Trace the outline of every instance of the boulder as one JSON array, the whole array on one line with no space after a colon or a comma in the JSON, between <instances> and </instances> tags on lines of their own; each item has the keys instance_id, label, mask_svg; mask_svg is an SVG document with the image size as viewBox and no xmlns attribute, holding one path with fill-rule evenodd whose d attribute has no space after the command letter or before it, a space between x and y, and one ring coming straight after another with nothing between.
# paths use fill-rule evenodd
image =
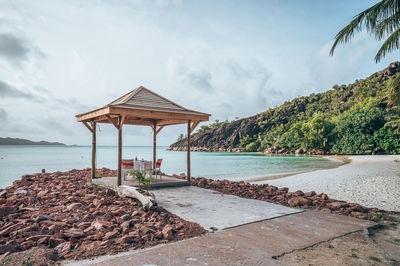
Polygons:
<instances>
[{"instance_id":1,"label":"boulder","mask_svg":"<svg viewBox=\"0 0 400 266\"><path fill-rule=\"evenodd\" d=\"M20 245L21 248L25 250L30 248L34 246L35 244L35 242L31 240L27 240L27 241L22 242Z\"/></svg>"},{"instance_id":2,"label":"boulder","mask_svg":"<svg viewBox=\"0 0 400 266\"><path fill-rule=\"evenodd\" d=\"M26 190L18 190L13 193L16 195L27 195L28 193L28 191Z\"/></svg>"},{"instance_id":3,"label":"boulder","mask_svg":"<svg viewBox=\"0 0 400 266\"><path fill-rule=\"evenodd\" d=\"M45 220L52 220L53 218L51 215L39 214L36 219L36 222L39 222Z\"/></svg>"},{"instance_id":4,"label":"boulder","mask_svg":"<svg viewBox=\"0 0 400 266\"><path fill-rule=\"evenodd\" d=\"M288 200L288 202L289 206L293 207L300 206L308 206L310 204L310 200L303 197L295 197Z\"/></svg>"},{"instance_id":5,"label":"boulder","mask_svg":"<svg viewBox=\"0 0 400 266\"><path fill-rule=\"evenodd\" d=\"M79 209L82 207L82 203L78 202L74 202L76 203L73 203L69 205L68 205L66 209L68 210L72 210Z\"/></svg>"},{"instance_id":6,"label":"boulder","mask_svg":"<svg viewBox=\"0 0 400 266\"><path fill-rule=\"evenodd\" d=\"M7 243L3 245L2 244L0 250L0 254L3 254L9 252L14 252L16 248L15 247L12 243Z\"/></svg>"},{"instance_id":7,"label":"boulder","mask_svg":"<svg viewBox=\"0 0 400 266\"><path fill-rule=\"evenodd\" d=\"M71 243L69 242L64 242L55 247L56 252L57 250L58 256L63 257L71 251Z\"/></svg>"},{"instance_id":8,"label":"boulder","mask_svg":"<svg viewBox=\"0 0 400 266\"><path fill-rule=\"evenodd\" d=\"M162 233L164 239L171 240L173 237L173 230L172 226L168 224L169 225L167 225L163 228Z\"/></svg>"},{"instance_id":9,"label":"boulder","mask_svg":"<svg viewBox=\"0 0 400 266\"><path fill-rule=\"evenodd\" d=\"M6 198L7 196L7 190L3 189L5 190L1 190L0 193L0 198Z\"/></svg>"},{"instance_id":10,"label":"boulder","mask_svg":"<svg viewBox=\"0 0 400 266\"><path fill-rule=\"evenodd\" d=\"M117 230L113 230L115 231L108 232L105 234L104 239L108 240L114 238L118 236L119 232Z\"/></svg>"},{"instance_id":11,"label":"boulder","mask_svg":"<svg viewBox=\"0 0 400 266\"><path fill-rule=\"evenodd\" d=\"M350 215L354 217L359 218L365 219L368 218L368 214L360 212L352 211Z\"/></svg>"},{"instance_id":12,"label":"boulder","mask_svg":"<svg viewBox=\"0 0 400 266\"><path fill-rule=\"evenodd\" d=\"M14 206L3 206L1 207L0 208L0 219L1 219L6 216L13 213L17 212L17 208Z\"/></svg>"},{"instance_id":13,"label":"boulder","mask_svg":"<svg viewBox=\"0 0 400 266\"><path fill-rule=\"evenodd\" d=\"M9 226L5 228L1 231L0 232L0 236L6 236L13 232L14 232L24 227L26 225L23 223L16 223L18 224L14 224Z\"/></svg>"},{"instance_id":14,"label":"boulder","mask_svg":"<svg viewBox=\"0 0 400 266\"><path fill-rule=\"evenodd\" d=\"M84 233L83 230L75 228L72 228L67 231L63 234L69 238L79 238L83 237Z\"/></svg>"},{"instance_id":15,"label":"boulder","mask_svg":"<svg viewBox=\"0 0 400 266\"><path fill-rule=\"evenodd\" d=\"M40 191L37 195L37 197L42 197L46 196L49 192L46 190L42 191Z\"/></svg>"},{"instance_id":16,"label":"boulder","mask_svg":"<svg viewBox=\"0 0 400 266\"><path fill-rule=\"evenodd\" d=\"M118 243L123 243L130 244L134 242L134 238L133 237L128 235L124 235L124 236L118 239L117 242Z\"/></svg>"},{"instance_id":17,"label":"boulder","mask_svg":"<svg viewBox=\"0 0 400 266\"><path fill-rule=\"evenodd\" d=\"M311 197L315 196L316 195L315 191L311 191L304 194L304 196L308 198Z\"/></svg>"},{"instance_id":18,"label":"boulder","mask_svg":"<svg viewBox=\"0 0 400 266\"><path fill-rule=\"evenodd\" d=\"M346 207L349 205L345 202L342 202L336 201L334 202L329 203L326 205L329 209L334 210L335 210Z\"/></svg>"}]
</instances>

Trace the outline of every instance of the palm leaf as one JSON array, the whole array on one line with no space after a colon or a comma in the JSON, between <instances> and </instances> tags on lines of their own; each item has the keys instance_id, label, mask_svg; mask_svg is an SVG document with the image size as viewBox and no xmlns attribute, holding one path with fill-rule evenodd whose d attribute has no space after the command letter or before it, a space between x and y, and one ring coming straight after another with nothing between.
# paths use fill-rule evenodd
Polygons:
<instances>
[{"instance_id":1,"label":"palm leaf","mask_svg":"<svg viewBox=\"0 0 400 266\"><path fill-rule=\"evenodd\" d=\"M391 34L394 30L400 26L400 12L394 14L380 22L377 26L374 34L377 40L380 40L388 34Z\"/></svg>"},{"instance_id":2,"label":"palm leaf","mask_svg":"<svg viewBox=\"0 0 400 266\"><path fill-rule=\"evenodd\" d=\"M394 49L398 49L400 46L399 37L400 39L400 27L397 27L397 28L387 39L383 44L379 50L375 57L375 61L379 63L380 59L386 55L386 53L391 51Z\"/></svg>"},{"instance_id":3,"label":"palm leaf","mask_svg":"<svg viewBox=\"0 0 400 266\"><path fill-rule=\"evenodd\" d=\"M330 54L332 56L338 44L347 43L351 40L355 33L359 32L364 28L372 35L374 35L377 40L382 40L386 35L390 35L376 55L375 59L377 63L386 53L398 48L399 48L399 34L396 32L400 26L400 0L383 0L360 13L345 27L335 36L335 40L330 50Z\"/></svg>"},{"instance_id":4,"label":"palm leaf","mask_svg":"<svg viewBox=\"0 0 400 266\"><path fill-rule=\"evenodd\" d=\"M385 1L386 2L389 0L384 0L367 9L355 16L355 18L335 36L335 40L332 46L330 51L330 55L333 55L335 49L337 45L341 43L345 43L349 42L356 32L359 32L362 28L362 27L365 22L367 29L371 29L375 27L376 21L379 14L382 13L382 9Z\"/></svg>"}]
</instances>

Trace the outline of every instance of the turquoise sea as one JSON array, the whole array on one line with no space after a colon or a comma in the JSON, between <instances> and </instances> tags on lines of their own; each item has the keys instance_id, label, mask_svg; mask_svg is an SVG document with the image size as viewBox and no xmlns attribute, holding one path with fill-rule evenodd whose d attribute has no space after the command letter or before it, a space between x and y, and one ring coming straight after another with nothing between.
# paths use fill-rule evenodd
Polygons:
<instances>
[{"instance_id":1,"label":"turquoise sea","mask_svg":"<svg viewBox=\"0 0 400 266\"><path fill-rule=\"evenodd\" d=\"M191 152L192 176L197 177L201 176L216 179L241 180L279 174L283 174L336 165L340 163L336 161L320 157L300 156L273 156L260 153L238 153L216 152ZM25 174L36 173L44 169L49 172L88 168L91 164L91 146L9 146L0 146L0 188L4 188ZM157 147L157 158L163 158L162 171L168 174L178 174L186 171L186 152L178 151L167 151L165 147ZM117 146L97 146L97 168L105 167L113 169L117 169ZM152 146L123 146L123 159L135 158L148 160L152 160Z\"/></svg>"}]
</instances>

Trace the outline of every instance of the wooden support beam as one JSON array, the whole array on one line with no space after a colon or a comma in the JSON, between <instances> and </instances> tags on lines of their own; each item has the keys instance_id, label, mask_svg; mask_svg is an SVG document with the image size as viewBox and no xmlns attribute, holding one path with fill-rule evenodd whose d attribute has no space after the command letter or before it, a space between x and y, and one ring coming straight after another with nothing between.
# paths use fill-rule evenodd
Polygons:
<instances>
[{"instance_id":1,"label":"wooden support beam","mask_svg":"<svg viewBox=\"0 0 400 266\"><path fill-rule=\"evenodd\" d=\"M158 133L165 127L163 126L159 127L156 131L156 135L158 135Z\"/></svg>"},{"instance_id":2,"label":"wooden support beam","mask_svg":"<svg viewBox=\"0 0 400 266\"><path fill-rule=\"evenodd\" d=\"M190 138L191 130L190 132L191 126L191 122L192 121L188 120L187 129L187 179L190 184L191 178L190 160Z\"/></svg>"},{"instance_id":3,"label":"wooden support beam","mask_svg":"<svg viewBox=\"0 0 400 266\"><path fill-rule=\"evenodd\" d=\"M121 128L123 125L125 121L126 116L122 116L122 118L120 115L118 122L118 128Z\"/></svg>"},{"instance_id":4,"label":"wooden support beam","mask_svg":"<svg viewBox=\"0 0 400 266\"><path fill-rule=\"evenodd\" d=\"M156 138L157 134L156 125L156 121L154 121L154 123L152 127L153 133L153 170L155 169L156 157Z\"/></svg>"},{"instance_id":5,"label":"wooden support beam","mask_svg":"<svg viewBox=\"0 0 400 266\"><path fill-rule=\"evenodd\" d=\"M92 127L87 124L87 122L82 122L89 130L89 131L93 133L93 131Z\"/></svg>"},{"instance_id":6,"label":"wooden support beam","mask_svg":"<svg viewBox=\"0 0 400 266\"><path fill-rule=\"evenodd\" d=\"M192 126L190 128L190 133L194 132L193 131L197 126L200 122L201 121L197 121L193 122Z\"/></svg>"},{"instance_id":7,"label":"wooden support beam","mask_svg":"<svg viewBox=\"0 0 400 266\"><path fill-rule=\"evenodd\" d=\"M164 127L164 125L160 127L159 126L158 130L156 126L154 126L154 121L152 126L150 126L150 127L153 133L155 133L157 136L158 134Z\"/></svg>"},{"instance_id":8,"label":"wooden support beam","mask_svg":"<svg viewBox=\"0 0 400 266\"><path fill-rule=\"evenodd\" d=\"M102 115L109 114L110 112L110 108L111 107L107 106L86 113L77 115L76 116L78 122L92 120L92 119Z\"/></svg>"},{"instance_id":9,"label":"wooden support beam","mask_svg":"<svg viewBox=\"0 0 400 266\"><path fill-rule=\"evenodd\" d=\"M118 122L115 122L108 113L107 115L106 113L105 117L118 129L119 129Z\"/></svg>"},{"instance_id":10,"label":"wooden support beam","mask_svg":"<svg viewBox=\"0 0 400 266\"><path fill-rule=\"evenodd\" d=\"M122 183L122 168L121 170L122 164L122 133L123 121L121 115L118 119L118 125L120 125L118 128L118 173L117 182L117 186L120 186Z\"/></svg>"},{"instance_id":11,"label":"wooden support beam","mask_svg":"<svg viewBox=\"0 0 400 266\"><path fill-rule=\"evenodd\" d=\"M156 111L140 109L132 108L128 108L130 109L114 106L110 106L110 115L125 115L129 117L140 117L144 119L160 119L183 120L204 121L208 121L210 115L201 113L197 114L191 114L183 112L172 112Z\"/></svg>"},{"instance_id":12,"label":"wooden support beam","mask_svg":"<svg viewBox=\"0 0 400 266\"><path fill-rule=\"evenodd\" d=\"M93 180L96 176L96 122L92 122L91 125L92 123L92 171L91 176Z\"/></svg>"}]
</instances>

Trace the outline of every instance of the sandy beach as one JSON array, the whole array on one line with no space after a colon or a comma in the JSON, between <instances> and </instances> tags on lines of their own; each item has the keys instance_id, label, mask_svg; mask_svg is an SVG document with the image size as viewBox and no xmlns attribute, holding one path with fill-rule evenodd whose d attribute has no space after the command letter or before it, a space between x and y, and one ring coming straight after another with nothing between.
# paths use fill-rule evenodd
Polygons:
<instances>
[{"instance_id":1,"label":"sandy beach","mask_svg":"<svg viewBox=\"0 0 400 266\"><path fill-rule=\"evenodd\" d=\"M293 175L277 179L254 182L260 184L265 183L281 187L288 187L290 191L294 191L298 190L309 191L313 190L319 193L326 193L329 197L344 201L357 203L367 207L374 207L390 211L400 211L400 155L365 155L363 156L347 156L352 161L336 168L320 170Z\"/></svg>"}]
</instances>

